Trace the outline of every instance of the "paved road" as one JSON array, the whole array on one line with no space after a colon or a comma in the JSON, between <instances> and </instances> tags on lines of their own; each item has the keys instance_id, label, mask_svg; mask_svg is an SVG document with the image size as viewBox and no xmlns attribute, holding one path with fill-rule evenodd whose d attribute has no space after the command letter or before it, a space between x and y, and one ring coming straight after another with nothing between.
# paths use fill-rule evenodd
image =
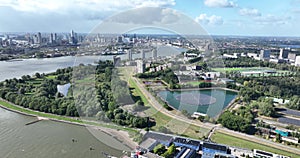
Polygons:
<instances>
[{"instance_id":1,"label":"paved road","mask_svg":"<svg viewBox=\"0 0 300 158\"><path fill-rule=\"evenodd\" d=\"M201 128L211 129L216 128L215 130L221 133L240 138L246 140L254 142L265 145L271 147L286 151L293 153L295 153L300 155L300 151L299 149L288 146L270 141L265 139L250 135L238 132L233 131L210 123L204 123L197 121L191 120L185 117L179 116L172 113L168 111L160 105L160 104L145 88L143 84L139 82L139 80L133 77L134 80L141 91L147 98L149 102L155 109L159 111L165 115L177 120L200 127Z\"/></svg>"}]
</instances>

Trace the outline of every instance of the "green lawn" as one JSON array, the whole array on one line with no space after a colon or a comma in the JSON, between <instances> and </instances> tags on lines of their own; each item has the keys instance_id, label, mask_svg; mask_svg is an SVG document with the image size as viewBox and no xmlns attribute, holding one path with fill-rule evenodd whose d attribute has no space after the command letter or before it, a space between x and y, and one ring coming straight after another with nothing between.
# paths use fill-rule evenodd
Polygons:
<instances>
[{"instance_id":1,"label":"green lawn","mask_svg":"<svg viewBox=\"0 0 300 158\"><path fill-rule=\"evenodd\" d=\"M149 103L147 99L140 90L133 79L131 77L129 80L129 84L130 88L133 88L132 93L134 96L138 96L142 98L141 99L144 103L146 105L150 104Z\"/></svg>"},{"instance_id":2,"label":"green lawn","mask_svg":"<svg viewBox=\"0 0 300 158\"><path fill-rule=\"evenodd\" d=\"M248 68L242 68L236 67L238 68L213 68L212 70L219 72L233 71L240 71L250 69Z\"/></svg>"},{"instance_id":3,"label":"green lawn","mask_svg":"<svg viewBox=\"0 0 300 158\"><path fill-rule=\"evenodd\" d=\"M56 77L56 75L47 75L46 78L49 79L55 79Z\"/></svg>"},{"instance_id":4,"label":"green lawn","mask_svg":"<svg viewBox=\"0 0 300 158\"><path fill-rule=\"evenodd\" d=\"M217 132L218 133L214 133L212 137L211 136L212 141L222 144L244 148L251 149L258 149L275 153L287 156L291 156L293 158L299 157L300 155L299 155L292 153L291 153L281 150L270 147L260 144L258 143L260 142L250 142L246 140L241 139L233 136L230 136L226 134L224 134Z\"/></svg>"}]
</instances>

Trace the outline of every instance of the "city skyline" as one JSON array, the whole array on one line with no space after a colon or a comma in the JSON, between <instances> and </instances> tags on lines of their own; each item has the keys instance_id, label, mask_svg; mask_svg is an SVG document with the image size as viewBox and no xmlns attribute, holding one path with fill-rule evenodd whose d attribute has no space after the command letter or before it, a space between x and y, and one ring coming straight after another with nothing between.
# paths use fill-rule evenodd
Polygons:
<instances>
[{"instance_id":1,"label":"city skyline","mask_svg":"<svg viewBox=\"0 0 300 158\"><path fill-rule=\"evenodd\" d=\"M104 20L123 11L143 7L164 7L176 10L199 23L210 35L229 35L252 36L300 36L300 33L297 28L300 23L300 13L299 0L289 0L285 1L273 0L271 4L269 0L256 0L249 2L238 0L200 0L196 1L172 0L157 0L135 1L128 0L124 1L115 0L110 2L106 1L95 1L69 0L61 2L57 0L51 1L29 0L25 2L21 0L16 1L10 0L5 1L0 1L0 13L7 16L1 18L4 25L0 25L0 32L66 32L73 29L78 32L87 33ZM150 16L145 10L144 16Z\"/></svg>"}]
</instances>

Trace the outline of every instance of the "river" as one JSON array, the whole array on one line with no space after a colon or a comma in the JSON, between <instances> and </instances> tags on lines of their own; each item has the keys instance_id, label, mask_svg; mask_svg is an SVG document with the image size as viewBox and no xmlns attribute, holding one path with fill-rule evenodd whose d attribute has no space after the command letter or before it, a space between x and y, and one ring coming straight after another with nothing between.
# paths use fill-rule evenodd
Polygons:
<instances>
[{"instance_id":1,"label":"river","mask_svg":"<svg viewBox=\"0 0 300 158\"><path fill-rule=\"evenodd\" d=\"M22 115L12 112L0 108L0 157L3 158L51 158L55 157L60 158L84 158L82 157L95 158L104 157L101 151L118 156L122 156L122 151L113 148L108 146L105 143L98 140L89 132L87 128L80 126L44 120L37 123L26 126L25 124L34 120L37 118ZM90 150L90 146L95 149L96 150ZM78 142L73 142L72 139L74 139Z\"/></svg>"},{"instance_id":2,"label":"river","mask_svg":"<svg viewBox=\"0 0 300 158\"><path fill-rule=\"evenodd\" d=\"M64 57L51 58L37 59L25 59L22 61L0 61L0 81L4 81L5 79L18 78L24 75L32 75L37 72L42 73L47 73L56 71L59 68L64 68L77 65L81 63L86 64L90 64L96 62L94 61L103 60L112 60L113 56L66 56ZM158 48L157 56L166 56L177 55L186 49L166 46L162 46ZM124 55L120 55L121 59L123 60L127 59L127 54L122 54ZM133 59L141 57L141 54L133 54ZM151 56L151 53L145 53L147 59Z\"/></svg>"},{"instance_id":3,"label":"river","mask_svg":"<svg viewBox=\"0 0 300 158\"><path fill-rule=\"evenodd\" d=\"M0 108L0 157L3 158L51 158L55 157L60 158L81 158L86 157L90 158L103 157L102 151L115 156L121 156L123 151L115 149L116 148L120 149L125 147L118 147L119 144L113 139L99 131L97 135L100 136L99 141L86 127L44 120L31 125L25 126L26 123L36 119L32 117L26 116L8 111ZM81 63L86 64L90 64L100 60L112 60L112 56L68 56L64 57L39 59L25 59L21 61L0 61L0 81L4 81L5 79L18 78L24 75L32 75L37 72L42 73L47 73L52 72L59 68L63 68L77 65ZM167 56L180 54L184 49L173 48L169 47L160 47L158 50L158 56ZM140 54L133 54L133 58L137 58L141 56ZM127 59L127 54L119 56L123 59ZM151 56L151 53L146 53L146 58ZM91 145L95 150L89 150ZM72 141L73 137L77 142Z\"/></svg>"}]
</instances>

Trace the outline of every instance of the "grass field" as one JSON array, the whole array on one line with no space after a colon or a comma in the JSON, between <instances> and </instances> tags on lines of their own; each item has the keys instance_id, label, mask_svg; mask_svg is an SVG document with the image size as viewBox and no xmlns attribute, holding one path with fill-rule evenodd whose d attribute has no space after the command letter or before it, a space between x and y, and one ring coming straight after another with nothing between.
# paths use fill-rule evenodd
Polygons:
<instances>
[{"instance_id":1,"label":"grass field","mask_svg":"<svg viewBox=\"0 0 300 158\"><path fill-rule=\"evenodd\" d=\"M47 75L46 78L49 79L54 79L58 76L54 75Z\"/></svg>"},{"instance_id":2,"label":"grass field","mask_svg":"<svg viewBox=\"0 0 300 158\"><path fill-rule=\"evenodd\" d=\"M145 97L137 86L135 82L134 82L132 78L129 79L129 84L130 88L134 89L132 91L132 95L137 96L135 97L140 97L142 101L143 101L145 105L149 105L149 103L146 97Z\"/></svg>"},{"instance_id":3,"label":"grass field","mask_svg":"<svg viewBox=\"0 0 300 158\"><path fill-rule=\"evenodd\" d=\"M244 71L250 68L213 68L212 70L219 72L233 71Z\"/></svg>"},{"instance_id":4,"label":"grass field","mask_svg":"<svg viewBox=\"0 0 300 158\"><path fill-rule=\"evenodd\" d=\"M236 137L231 136L217 132L216 134L215 132L211 138L213 141L221 144L225 144L227 145L234 146L242 148L253 149L258 149L275 153L282 155L289 156L293 158L300 157L300 155L297 155L293 153L291 153L281 150L270 147L260 144L258 143L260 142L250 142L246 140L241 139Z\"/></svg>"}]
</instances>

